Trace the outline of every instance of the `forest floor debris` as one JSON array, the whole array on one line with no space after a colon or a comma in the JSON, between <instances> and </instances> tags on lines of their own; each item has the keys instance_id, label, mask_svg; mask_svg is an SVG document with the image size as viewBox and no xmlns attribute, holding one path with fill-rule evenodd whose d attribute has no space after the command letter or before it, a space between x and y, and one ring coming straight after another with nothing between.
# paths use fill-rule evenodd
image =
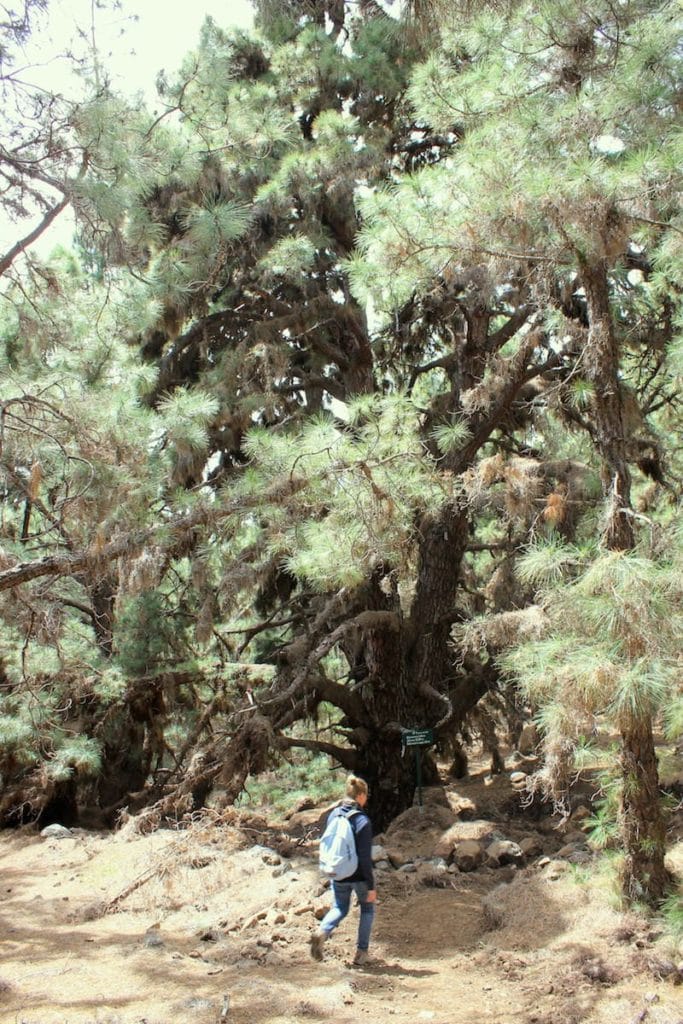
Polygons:
<instances>
[{"instance_id":1,"label":"forest floor debris","mask_svg":"<svg viewBox=\"0 0 683 1024\"><path fill-rule=\"evenodd\" d=\"M647 920L618 910L605 874L591 864L556 859L576 825L554 830L551 820L528 821L509 815L510 782L505 776L486 786L482 774L446 787L449 798L466 802L473 817L462 836L491 833L516 843L525 835L536 840L524 864L482 865L471 871L446 870L429 852L448 829L445 817L416 811L381 841L400 850L399 862L378 869L379 900L370 967L352 967L356 918L352 915L326 947L322 964L311 960L307 941L328 901L318 879L314 843L286 835L286 825L238 814L197 824L184 831L165 830L144 836L82 832L54 839L23 831L0 834L0 918L4 937L0 967L0 1024L220 1024L297 1024L314 1020L346 1024L365 1018L375 1024L612 1024L683 1024L683 984L679 967L683 951ZM673 868L683 873L683 839L672 850ZM412 831L423 861L405 861ZM415 831L415 821L424 815L425 827Z\"/></svg>"}]
</instances>

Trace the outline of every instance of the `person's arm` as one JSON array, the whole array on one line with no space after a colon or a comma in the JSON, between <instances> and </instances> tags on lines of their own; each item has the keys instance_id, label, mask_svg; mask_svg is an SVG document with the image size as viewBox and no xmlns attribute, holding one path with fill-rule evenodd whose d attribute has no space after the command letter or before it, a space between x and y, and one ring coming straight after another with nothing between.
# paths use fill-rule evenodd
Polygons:
<instances>
[{"instance_id":1,"label":"person's arm","mask_svg":"<svg viewBox=\"0 0 683 1024\"><path fill-rule=\"evenodd\" d=\"M371 903L376 898L372 857L372 828L369 819L364 815L358 822L356 832L356 844L359 866L358 870L368 887L368 898Z\"/></svg>"}]
</instances>

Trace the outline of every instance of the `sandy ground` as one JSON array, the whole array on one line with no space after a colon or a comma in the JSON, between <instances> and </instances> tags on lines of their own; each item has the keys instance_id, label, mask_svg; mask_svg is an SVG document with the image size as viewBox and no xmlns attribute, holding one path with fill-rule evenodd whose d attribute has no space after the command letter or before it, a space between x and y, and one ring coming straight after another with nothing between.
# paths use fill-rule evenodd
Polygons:
<instances>
[{"instance_id":1,"label":"sandy ground","mask_svg":"<svg viewBox=\"0 0 683 1024\"><path fill-rule=\"evenodd\" d=\"M290 1024L303 1021L460 1024L683 1024L683 986L669 970L683 955L651 922L619 913L605 875L587 866L556 871L532 861L523 869L482 870L443 877L438 888L428 874L389 870L378 872L379 899L373 943L374 964L362 969L352 967L357 916L350 916L326 947L323 964L310 960L307 940L329 901L318 880L314 845L242 821L203 823L181 832L163 831L144 837L80 832L67 839L44 839L30 832L0 834L0 918L3 940L0 967L0 1023L9 1024ZM458 785L468 799L477 796L476 781ZM562 843L547 827L539 836L545 845ZM683 871L683 843L672 851L677 869Z\"/></svg>"}]
</instances>

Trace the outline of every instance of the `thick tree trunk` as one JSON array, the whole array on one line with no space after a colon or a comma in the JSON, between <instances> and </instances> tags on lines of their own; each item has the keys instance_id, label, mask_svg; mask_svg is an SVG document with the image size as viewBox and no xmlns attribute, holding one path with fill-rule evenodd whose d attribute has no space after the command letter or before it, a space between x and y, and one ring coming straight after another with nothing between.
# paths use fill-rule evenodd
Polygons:
<instances>
[{"instance_id":1,"label":"thick tree trunk","mask_svg":"<svg viewBox=\"0 0 683 1024\"><path fill-rule=\"evenodd\" d=\"M357 752L358 773L367 780L370 790L368 809L376 831L383 831L393 818L412 804L415 782L408 759L402 758L401 729L411 726L419 712L415 705L415 691L405 665L405 624L398 595L394 590L387 591L385 581L390 582L391 576L371 581L368 602L373 611L392 612L395 617L395 628L365 629L357 638L356 661L361 678L358 690L366 715L363 721L350 723L355 727L352 739Z\"/></svg>"},{"instance_id":2,"label":"thick tree trunk","mask_svg":"<svg viewBox=\"0 0 683 1024\"><path fill-rule=\"evenodd\" d=\"M621 765L623 780L623 790L621 804L621 825L626 854L622 883L623 891L629 902L643 902L656 907L665 895L670 880L664 864L665 830L660 807L659 780L651 719L646 715L622 729Z\"/></svg>"},{"instance_id":3,"label":"thick tree trunk","mask_svg":"<svg viewBox=\"0 0 683 1024\"><path fill-rule=\"evenodd\" d=\"M409 622L410 643L407 652L407 669L420 696L424 719L414 724L421 726L431 725L453 713L448 694L454 675L454 658L451 642L451 629L461 573L461 564L468 538L468 522L466 513L449 504L437 518L422 523L420 527L422 538L415 595L411 610Z\"/></svg>"},{"instance_id":4,"label":"thick tree trunk","mask_svg":"<svg viewBox=\"0 0 683 1024\"><path fill-rule=\"evenodd\" d=\"M452 692L455 675L450 633L460 576L461 561L466 547L467 521L464 513L450 505L438 515L420 524L421 545L416 587L408 618L402 615L397 595L386 595L376 585L374 605L397 612L398 631L380 630L364 632L362 639L362 654L366 675L361 687L362 698L368 713L365 729L359 730L364 743L357 742L359 770L367 780L371 790L369 809L375 828L382 831L391 820L412 804L416 783L414 751L403 749L401 729L437 728L447 721L452 728L454 715L460 722L481 696L481 689L464 684L456 693Z\"/></svg>"},{"instance_id":5,"label":"thick tree trunk","mask_svg":"<svg viewBox=\"0 0 683 1024\"><path fill-rule=\"evenodd\" d=\"M400 734L392 735L374 734L370 743L361 753L364 769L361 774L365 777L370 789L368 808L375 832L383 832L392 820L413 803L416 785L416 775L412 752L402 750Z\"/></svg>"}]
</instances>

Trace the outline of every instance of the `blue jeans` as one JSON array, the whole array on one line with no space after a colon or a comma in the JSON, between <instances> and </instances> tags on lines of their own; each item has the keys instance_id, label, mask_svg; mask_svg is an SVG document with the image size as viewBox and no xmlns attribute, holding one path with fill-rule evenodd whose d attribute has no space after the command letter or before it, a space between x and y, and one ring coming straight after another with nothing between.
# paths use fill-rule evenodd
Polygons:
<instances>
[{"instance_id":1,"label":"blue jeans","mask_svg":"<svg viewBox=\"0 0 683 1024\"><path fill-rule=\"evenodd\" d=\"M367 901L368 887L364 881L333 881L332 886L334 904L321 922L320 928L328 937L349 912L352 892L356 893L360 910L360 917L357 941L357 949L368 951L375 909L375 904Z\"/></svg>"}]
</instances>

